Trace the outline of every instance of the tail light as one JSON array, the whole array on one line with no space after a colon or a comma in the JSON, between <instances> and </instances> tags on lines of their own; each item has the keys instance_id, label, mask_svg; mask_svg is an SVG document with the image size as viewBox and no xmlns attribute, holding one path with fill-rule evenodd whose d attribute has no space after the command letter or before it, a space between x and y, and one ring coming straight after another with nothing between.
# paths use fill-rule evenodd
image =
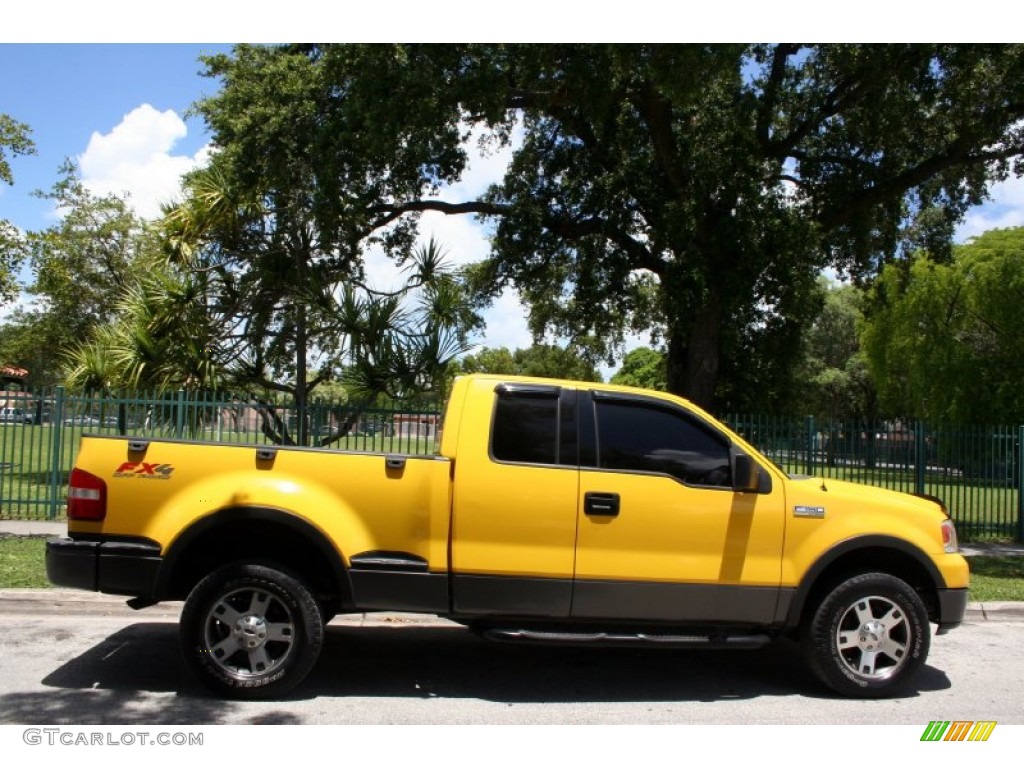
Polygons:
<instances>
[{"instance_id":1,"label":"tail light","mask_svg":"<svg viewBox=\"0 0 1024 768\"><path fill-rule=\"evenodd\" d=\"M943 545L945 553L956 553L958 550L958 540L957 535L953 521L948 519L942 522L941 527Z\"/></svg>"},{"instance_id":2,"label":"tail light","mask_svg":"<svg viewBox=\"0 0 1024 768\"><path fill-rule=\"evenodd\" d=\"M104 519L106 514L107 491L105 481L89 472L75 468L71 473L69 486L67 511L69 520L88 521L100 521Z\"/></svg>"}]
</instances>

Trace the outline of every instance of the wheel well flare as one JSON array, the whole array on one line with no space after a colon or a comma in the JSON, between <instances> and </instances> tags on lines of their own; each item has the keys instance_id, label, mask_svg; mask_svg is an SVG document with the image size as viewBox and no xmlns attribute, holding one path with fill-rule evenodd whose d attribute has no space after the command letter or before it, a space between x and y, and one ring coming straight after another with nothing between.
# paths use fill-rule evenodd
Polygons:
<instances>
[{"instance_id":1,"label":"wheel well flare","mask_svg":"<svg viewBox=\"0 0 1024 768\"><path fill-rule=\"evenodd\" d=\"M880 544L856 547L837 553L826 561L820 561L811 572L790 615L790 625L797 624L807 608L813 608L829 592L841 582L859 573L877 572L889 574L905 582L919 594L925 605L931 620L936 622L939 608L936 589L942 582L916 553Z\"/></svg>"},{"instance_id":2,"label":"wheel well flare","mask_svg":"<svg viewBox=\"0 0 1024 768\"><path fill-rule=\"evenodd\" d=\"M231 562L271 565L299 577L320 598L345 602L351 593L341 555L320 531L302 519L284 512L260 508L226 510L196 523L183 533L168 550L161 586L161 599L184 599L195 585L207 574Z\"/></svg>"}]
</instances>

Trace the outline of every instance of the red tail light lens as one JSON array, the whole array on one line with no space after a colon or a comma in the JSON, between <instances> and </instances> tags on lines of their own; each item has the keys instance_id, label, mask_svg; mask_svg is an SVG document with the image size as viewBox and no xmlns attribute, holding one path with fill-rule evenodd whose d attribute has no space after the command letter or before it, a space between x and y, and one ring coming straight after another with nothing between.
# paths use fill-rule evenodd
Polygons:
<instances>
[{"instance_id":1,"label":"red tail light lens","mask_svg":"<svg viewBox=\"0 0 1024 768\"><path fill-rule=\"evenodd\" d=\"M106 514L107 491L105 482L101 478L78 468L72 470L69 487L67 512L69 520L90 521L99 521L104 519Z\"/></svg>"},{"instance_id":2,"label":"red tail light lens","mask_svg":"<svg viewBox=\"0 0 1024 768\"><path fill-rule=\"evenodd\" d=\"M954 553L958 552L958 539L954 524L951 520L945 520L941 525L942 536L944 548L944 552L949 553Z\"/></svg>"}]
</instances>

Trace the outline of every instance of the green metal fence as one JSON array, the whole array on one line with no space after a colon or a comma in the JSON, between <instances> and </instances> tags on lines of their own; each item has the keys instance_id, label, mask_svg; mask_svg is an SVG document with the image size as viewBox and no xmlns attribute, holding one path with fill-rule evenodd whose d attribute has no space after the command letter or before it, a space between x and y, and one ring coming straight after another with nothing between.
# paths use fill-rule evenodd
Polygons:
<instances>
[{"instance_id":1,"label":"green metal fence","mask_svg":"<svg viewBox=\"0 0 1024 768\"><path fill-rule=\"evenodd\" d=\"M6 407L0 408L0 519L35 520L64 518L67 481L82 434L117 434L239 444L300 444L334 449L409 454L428 454L436 451L440 412L439 403L430 400L365 403L314 401L299 411L289 402L262 401L214 393L138 393L118 396L72 393L57 388L40 393L0 393Z\"/></svg>"},{"instance_id":2,"label":"green metal fence","mask_svg":"<svg viewBox=\"0 0 1024 768\"><path fill-rule=\"evenodd\" d=\"M1024 427L932 426L917 421L895 420L856 425L817 420L812 417L800 420L755 416L730 416L725 421L787 472L863 483L910 493L927 494L942 499L956 522L959 534L965 539L1024 539L1024 499L1020 492L1020 479L1023 475L1021 446L1024 441Z\"/></svg>"},{"instance_id":3,"label":"green metal fence","mask_svg":"<svg viewBox=\"0 0 1024 768\"><path fill-rule=\"evenodd\" d=\"M432 400L367 404L314 401L300 411L291 404L209 393L139 393L117 396L71 393L60 388L36 393L0 393L0 505L0 519L59 519L64 516L65 486L82 433L119 434L241 444L298 443L304 434L306 444L336 449L425 455L435 451L442 404ZM1024 539L1024 498L1019 490L1024 471L1024 427L938 427L912 421L891 420L867 426L818 420L736 415L724 420L787 472L854 481L908 492L935 495L947 504L963 539Z\"/></svg>"}]
</instances>

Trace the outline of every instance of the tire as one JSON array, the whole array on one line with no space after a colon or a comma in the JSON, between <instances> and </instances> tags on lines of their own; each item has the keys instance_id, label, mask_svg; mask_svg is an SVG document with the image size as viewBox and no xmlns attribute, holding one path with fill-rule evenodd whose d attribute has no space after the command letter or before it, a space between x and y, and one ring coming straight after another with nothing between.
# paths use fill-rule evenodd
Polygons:
<instances>
[{"instance_id":1,"label":"tire","mask_svg":"<svg viewBox=\"0 0 1024 768\"><path fill-rule=\"evenodd\" d=\"M304 584L295 577L267 566L246 564L224 566L200 581L185 602L179 628L180 644L187 663L205 685L221 696L242 699L262 699L280 696L298 685L310 671L318 658L323 641L323 620L316 602Z\"/></svg>"},{"instance_id":2,"label":"tire","mask_svg":"<svg viewBox=\"0 0 1024 768\"><path fill-rule=\"evenodd\" d=\"M834 587L813 609L801 632L803 651L807 663L820 680L833 690L845 696L861 698L878 698L894 695L904 688L926 660L930 645L930 630L927 611L919 595L905 582L891 575L880 573L866 573L851 577Z\"/></svg>"}]
</instances>

